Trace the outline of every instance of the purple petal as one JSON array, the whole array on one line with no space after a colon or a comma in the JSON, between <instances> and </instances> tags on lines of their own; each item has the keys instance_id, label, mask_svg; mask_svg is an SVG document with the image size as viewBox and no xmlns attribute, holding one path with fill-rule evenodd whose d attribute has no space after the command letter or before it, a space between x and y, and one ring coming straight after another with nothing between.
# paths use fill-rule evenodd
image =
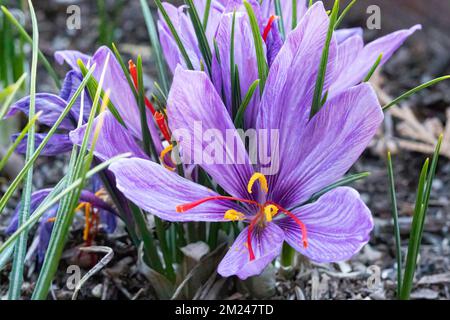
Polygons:
<instances>
[{"instance_id":1,"label":"purple petal","mask_svg":"<svg viewBox=\"0 0 450 320\"><path fill-rule=\"evenodd\" d=\"M78 70L79 68L77 62L78 59L81 59L86 66L88 62L91 57L85 54L75 50L62 50L60 51L56 51L54 55L54 57L57 62L57 63L62 64L65 62L74 70Z\"/></svg>"},{"instance_id":2,"label":"purple petal","mask_svg":"<svg viewBox=\"0 0 450 320\"><path fill-rule=\"evenodd\" d=\"M205 73L196 71L186 71L178 67L175 74L167 105L169 125L176 140L180 140L185 164L194 163L201 165L203 169L211 175L214 180L233 196L243 198L249 197L246 186L253 172L247 153L241 139L238 135L228 113L219 96L208 77ZM214 153L207 150L213 145L218 147L214 149L215 157L210 156ZM233 137L233 143L227 137ZM210 133L211 137L205 137Z\"/></svg>"},{"instance_id":3,"label":"purple petal","mask_svg":"<svg viewBox=\"0 0 450 320\"><path fill-rule=\"evenodd\" d=\"M60 134L54 133L41 152L40 156L53 156L61 154L67 152L71 151L73 146L68 134ZM20 142L15 151L17 153L22 154L26 154L27 145L27 141L28 135L25 135L25 138ZM47 135L46 133L35 133L35 147L39 146ZM14 141L16 140L19 134L15 134L11 136L11 140Z\"/></svg>"},{"instance_id":4,"label":"purple petal","mask_svg":"<svg viewBox=\"0 0 450 320\"><path fill-rule=\"evenodd\" d=\"M348 90L340 95L328 101L308 124L300 137L296 140L298 144L287 157L288 165L282 166L278 178L278 184L273 187L272 199L286 208L299 204L306 200L314 193L335 182L345 174L365 149L375 134L383 119L383 113L375 92L369 84L362 84Z\"/></svg>"},{"instance_id":5,"label":"purple petal","mask_svg":"<svg viewBox=\"0 0 450 320\"><path fill-rule=\"evenodd\" d=\"M245 96L251 84L258 78L258 69L255 48L253 44L253 37L251 28L249 24L247 15L242 12L236 12L235 17L234 59L234 62L237 66L239 71L240 91L241 98ZM230 61L231 33L233 17L233 13L228 13L223 15L218 28L216 36L217 45L219 49L220 63L215 58L212 63L217 65L213 66L213 70L220 72L218 83L214 83L218 92L221 92L222 86L224 95L226 108L231 112L232 108L231 76ZM246 127L254 128L254 124L257 112L257 107L259 103L258 88L247 108L245 116L245 123Z\"/></svg>"},{"instance_id":6,"label":"purple petal","mask_svg":"<svg viewBox=\"0 0 450 320\"><path fill-rule=\"evenodd\" d=\"M259 275L265 268L269 264L280 254L282 245L284 240L284 232L274 223L269 223L263 228L255 229L252 234L252 247L256 258L250 262L249 253L247 242L248 226L243 230L236 239L232 246L221 262L218 267L218 273L224 277L228 277L236 274L240 279L244 280L250 276Z\"/></svg>"},{"instance_id":7,"label":"purple petal","mask_svg":"<svg viewBox=\"0 0 450 320\"><path fill-rule=\"evenodd\" d=\"M338 43L339 44L350 38L355 36L359 36L362 40L363 34L363 29L359 27L355 27L357 28L340 29L335 31L334 33L336 37L336 39Z\"/></svg>"},{"instance_id":8,"label":"purple petal","mask_svg":"<svg viewBox=\"0 0 450 320\"><path fill-rule=\"evenodd\" d=\"M342 187L331 191L324 195L316 202L297 209L293 213L305 224L307 231L308 246L305 250L302 243L302 234L298 225L291 218L285 218L276 222L284 231L286 236L285 241L298 251L312 260L318 262L335 262L347 260L359 251L368 241L370 237L370 233L373 228L373 221L370 211L361 199L357 191L351 188Z\"/></svg>"},{"instance_id":9,"label":"purple petal","mask_svg":"<svg viewBox=\"0 0 450 320\"><path fill-rule=\"evenodd\" d=\"M267 58L269 66L270 67L277 56L283 45L283 41L277 23L273 23L269 34L266 42L267 44Z\"/></svg>"},{"instance_id":10,"label":"purple petal","mask_svg":"<svg viewBox=\"0 0 450 320\"><path fill-rule=\"evenodd\" d=\"M36 112L43 111L38 121L43 124L49 127L52 127L63 111L67 105L66 101L58 96L52 94L44 93L36 93L35 108ZM7 118L13 116L19 112L23 112L24 114L28 115L29 109L30 97L28 96L21 99L12 105L9 110L5 117ZM69 130L74 129L77 122L77 119L73 117L73 115L69 113L60 124L59 128Z\"/></svg>"},{"instance_id":11,"label":"purple petal","mask_svg":"<svg viewBox=\"0 0 450 320\"><path fill-rule=\"evenodd\" d=\"M289 34L285 43L275 60L270 69L260 106L257 122L257 128L269 130L270 140L274 139L272 131L276 130L279 140L276 144L280 150L270 150L270 154L278 154L286 157L280 164L280 168L284 166L291 166L291 162L285 160L290 158L292 153L298 148L298 139L292 138L300 136L308 121L321 58L329 23L329 18L321 2L316 2L308 11L296 29ZM330 47L328 68L324 86L324 93L334 79L334 64L336 56L336 43L332 40ZM268 178L270 186L275 183L276 176L272 175ZM272 171L276 173L278 166L272 162Z\"/></svg>"},{"instance_id":12,"label":"purple petal","mask_svg":"<svg viewBox=\"0 0 450 320\"><path fill-rule=\"evenodd\" d=\"M63 83L63 86L60 93L60 97L65 101L69 102L79 87L82 81L82 75L78 71L72 70L67 73ZM83 118L84 122L87 122L91 108L92 103L88 94L85 91L84 95L84 99ZM70 111L73 119L77 119L77 123L79 118L81 110L81 97L79 97L73 105Z\"/></svg>"},{"instance_id":13,"label":"purple petal","mask_svg":"<svg viewBox=\"0 0 450 320\"><path fill-rule=\"evenodd\" d=\"M372 67L381 53L383 55L380 66L384 65L401 45L417 30L421 29L421 25L417 25L409 29L397 31L374 41L365 46L353 63L340 73L338 80L334 83L330 89L330 96L335 95L344 90L361 82L368 73L371 67Z\"/></svg>"},{"instance_id":14,"label":"purple petal","mask_svg":"<svg viewBox=\"0 0 450 320\"><path fill-rule=\"evenodd\" d=\"M39 241L37 251L38 263L41 264L44 260L46 252L47 251L51 235L54 223L48 220L56 217L58 206L56 205L43 214L40 221L38 231Z\"/></svg>"},{"instance_id":15,"label":"purple petal","mask_svg":"<svg viewBox=\"0 0 450 320\"><path fill-rule=\"evenodd\" d=\"M99 136L94 149L94 155L103 161L104 161L120 154L131 152L133 156L146 159L148 158L140 146L136 143L135 139L131 133L121 125L109 111L105 111L104 119ZM86 131L86 125L70 132L70 138L73 143L77 145L81 145ZM94 120L94 129L97 124L102 114ZM92 130L89 142L89 149L94 133Z\"/></svg>"},{"instance_id":16,"label":"purple petal","mask_svg":"<svg viewBox=\"0 0 450 320\"><path fill-rule=\"evenodd\" d=\"M344 41L338 45L338 57L336 61L336 72L339 74L344 73L349 66L354 63L355 60L363 49L364 45L362 37L358 36L352 36Z\"/></svg>"},{"instance_id":17,"label":"purple petal","mask_svg":"<svg viewBox=\"0 0 450 320\"><path fill-rule=\"evenodd\" d=\"M186 212L180 213L176 212L176 206L188 203L212 196L219 195L207 188L183 178L175 173L170 171L155 163L150 161L136 158L131 159L122 159L112 164L109 168L115 175L117 183L117 187L127 198L146 211L152 213L165 220L172 221L225 221L224 216L225 212L229 209L239 210L239 207L230 201L210 201L200 205L193 209Z\"/></svg>"}]
</instances>

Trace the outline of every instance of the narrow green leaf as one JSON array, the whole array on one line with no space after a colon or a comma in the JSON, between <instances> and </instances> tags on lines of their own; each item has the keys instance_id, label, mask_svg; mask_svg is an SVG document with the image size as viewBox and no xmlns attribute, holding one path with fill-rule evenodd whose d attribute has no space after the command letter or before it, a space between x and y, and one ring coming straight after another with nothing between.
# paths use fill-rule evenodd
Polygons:
<instances>
[{"instance_id":1,"label":"narrow green leaf","mask_svg":"<svg viewBox=\"0 0 450 320\"><path fill-rule=\"evenodd\" d=\"M401 240L400 235L400 229L398 219L398 212L394 175L393 166L390 152L388 152L387 157L387 162L389 182L389 186L391 203L392 211L394 226L394 231L396 247L397 271L397 297L399 297L402 285L402 272L403 268L402 263Z\"/></svg>"},{"instance_id":2,"label":"narrow green leaf","mask_svg":"<svg viewBox=\"0 0 450 320\"><path fill-rule=\"evenodd\" d=\"M253 35L257 61L258 69L258 76L260 80L260 96L263 93L268 73L268 67L264 53L263 46L263 40L261 36L259 26L255 14L251 5L248 1L244 0L244 5L246 9L249 19Z\"/></svg>"},{"instance_id":3,"label":"narrow green leaf","mask_svg":"<svg viewBox=\"0 0 450 320\"><path fill-rule=\"evenodd\" d=\"M18 300L21 295L21 290L23 282L23 269L27 248L28 232L24 231L20 236L14 248L14 253L12 269L10 275L10 279L8 295L8 300ZM35 116L36 94L37 69L39 45L39 32L35 12L31 0L28 0L28 4L32 22L33 33L32 44L32 57L31 68L30 91L30 101L28 115L30 123ZM21 202L18 215L18 226L22 225L29 219L31 204L31 198L33 183L33 162L26 172L25 183L22 193ZM28 134L26 152L26 161L30 160L35 150L35 126L33 121L28 130Z\"/></svg>"},{"instance_id":4,"label":"narrow green leaf","mask_svg":"<svg viewBox=\"0 0 450 320\"><path fill-rule=\"evenodd\" d=\"M339 0L335 0L333 8L331 13L329 26L323 50L316 83L313 100L310 113L310 119L320 110L323 92L323 87L325 82L329 53L330 46L334 29L335 24L339 11Z\"/></svg>"},{"instance_id":5,"label":"narrow green leaf","mask_svg":"<svg viewBox=\"0 0 450 320\"><path fill-rule=\"evenodd\" d=\"M208 21L210 12L211 4L211 0L206 0L205 11L204 10L203 23L203 27L205 31L207 28Z\"/></svg>"},{"instance_id":6,"label":"narrow green leaf","mask_svg":"<svg viewBox=\"0 0 450 320\"><path fill-rule=\"evenodd\" d=\"M6 89L4 89L9 91L4 103L3 103L2 107L0 111L0 121L1 121L9 110L9 108L11 105L11 103L15 97L17 93L24 83L27 76L25 72L15 83L11 85Z\"/></svg>"},{"instance_id":7,"label":"narrow green leaf","mask_svg":"<svg viewBox=\"0 0 450 320\"><path fill-rule=\"evenodd\" d=\"M5 6L1 6L1 8L3 12L10 22L16 27L20 34L28 43L32 45L33 44L33 40L19 22ZM52 78L57 88L61 88L61 84L58 76L56 72L51 65L43 53L39 50L38 53L39 58L47 71Z\"/></svg>"},{"instance_id":8,"label":"narrow green leaf","mask_svg":"<svg viewBox=\"0 0 450 320\"><path fill-rule=\"evenodd\" d=\"M136 89L130 75L129 71L126 66L120 54L120 53L114 43L112 43L112 46L113 52L127 80L129 86L134 95L136 100L138 99L138 97Z\"/></svg>"},{"instance_id":9,"label":"narrow green leaf","mask_svg":"<svg viewBox=\"0 0 450 320\"><path fill-rule=\"evenodd\" d=\"M160 42L159 39L154 20L147 2L146 0L140 0L141 8L142 6L145 21L152 47L155 54L156 62L158 70L159 79L163 90L166 95L169 90L169 78L167 74L167 69L165 64Z\"/></svg>"},{"instance_id":10,"label":"narrow green leaf","mask_svg":"<svg viewBox=\"0 0 450 320\"><path fill-rule=\"evenodd\" d=\"M243 126L243 121L245 112L253 96L256 89L260 82L259 78L252 83L252 84L249 88L239 108L234 121L236 128L242 128Z\"/></svg>"},{"instance_id":11,"label":"narrow green leaf","mask_svg":"<svg viewBox=\"0 0 450 320\"><path fill-rule=\"evenodd\" d=\"M408 98L414 94L422 90L440 82L445 80L450 79L450 75L440 77L427 82L416 87L415 88L408 91L392 101L384 106L383 107L383 111L385 111L391 107L397 104L403 100Z\"/></svg>"},{"instance_id":12,"label":"narrow green leaf","mask_svg":"<svg viewBox=\"0 0 450 320\"><path fill-rule=\"evenodd\" d=\"M284 26L284 21L282 9L281 5L280 0L276 0L274 1L275 11L276 15L279 17L278 21L278 25L282 38L284 39L286 38L286 34Z\"/></svg>"},{"instance_id":13,"label":"narrow green leaf","mask_svg":"<svg viewBox=\"0 0 450 320\"><path fill-rule=\"evenodd\" d=\"M291 29L294 30L296 28L297 24L297 0L292 0L292 24Z\"/></svg>"},{"instance_id":14,"label":"narrow green leaf","mask_svg":"<svg viewBox=\"0 0 450 320\"><path fill-rule=\"evenodd\" d=\"M160 0L154 0L154 1L162 15L168 27L171 32L178 47L186 63L188 69L193 70L194 70L193 64L192 63L182 42L180 37L171 20L167 12L162 4Z\"/></svg>"},{"instance_id":15,"label":"narrow green leaf","mask_svg":"<svg viewBox=\"0 0 450 320\"><path fill-rule=\"evenodd\" d=\"M335 24L335 29L337 29L340 25L341 24L345 17L352 7L356 4L357 0L352 0L343 11L337 20Z\"/></svg>"},{"instance_id":16,"label":"narrow green leaf","mask_svg":"<svg viewBox=\"0 0 450 320\"><path fill-rule=\"evenodd\" d=\"M383 53L381 53L378 57L377 59L369 71L367 75L364 79L363 82L368 82L371 78L380 64L383 57Z\"/></svg>"}]
</instances>

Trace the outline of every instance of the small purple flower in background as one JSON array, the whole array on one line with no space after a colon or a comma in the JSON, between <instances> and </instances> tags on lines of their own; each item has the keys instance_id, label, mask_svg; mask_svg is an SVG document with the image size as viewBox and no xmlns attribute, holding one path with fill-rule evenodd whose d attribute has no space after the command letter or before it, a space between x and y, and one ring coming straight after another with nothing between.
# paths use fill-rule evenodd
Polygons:
<instances>
[{"instance_id":1,"label":"small purple flower in background","mask_svg":"<svg viewBox=\"0 0 450 320\"><path fill-rule=\"evenodd\" d=\"M309 121L309 115L322 51L329 22L329 18L321 3L316 3L299 23L299 27L290 33L270 69L264 92L258 105L255 126L257 130L278 130L279 136L279 151L279 169L277 173L266 177L261 173L264 168L262 164L251 165L244 144L238 138L234 146L223 145L223 155L236 155L235 159L245 159L244 163L205 163L199 164L230 196L223 196L205 187L183 178L148 160L135 158L120 160L109 167L117 179L117 188L138 206L168 221L210 221L214 222L241 221L249 225L242 231L218 267L218 272L224 276L236 275L242 279L259 274L280 252L284 241L312 260L320 262L333 262L351 258L368 240L373 224L370 212L354 189L343 187L331 190L314 203L300 206L314 194L340 179L359 157L372 138L383 119L383 114L375 93L369 84L362 84L349 88L329 99L318 113ZM227 131L236 131L229 112L208 76L204 72L184 70L181 66L176 69L173 83L168 99L167 111L171 130L183 129L190 133L192 141L180 141L181 148L201 155L207 145L194 131L195 122L201 122L204 129L218 130L225 136ZM330 51L330 71L335 69L337 51L335 44ZM332 72L326 76L324 91L328 90L336 75Z\"/></svg>"},{"instance_id":2,"label":"small purple flower in background","mask_svg":"<svg viewBox=\"0 0 450 320\"><path fill-rule=\"evenodd\" d=\"M117 223L116 218L117 214L113 208L101 198L103 193L101 188L95 194L87 190L82 190L80 198L80 204L76 211L85 209L85 228L83 234L83 239L88 247L92 241L97 231L102 229L108 233L114 233ZM35 239L37 246L31 254L37 254L37 260L40 265L43 262L48 246L53 227L53 223L58 210L58 204L46 211L40 219ZM31 204L30 209L32 212L36 210L45 198L52 190L50 189L43 189L33 193L31 199ZM12 234L17 230L18 218L18 213L20 206L20 202L5 233Z\"/></svg>"}]
</instances>

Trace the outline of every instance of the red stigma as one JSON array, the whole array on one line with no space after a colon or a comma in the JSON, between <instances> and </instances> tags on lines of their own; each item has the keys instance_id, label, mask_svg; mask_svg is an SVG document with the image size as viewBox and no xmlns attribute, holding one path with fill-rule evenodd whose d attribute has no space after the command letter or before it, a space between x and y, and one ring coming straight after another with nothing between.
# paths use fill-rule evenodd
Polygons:
<instances>
[{"instance_id":1,"label":"red stigma","mask_svg":"<svg viewBox=\"0 0 450 320\"><path fill-rule=\"evenodd\" d=\"M155 120L163 135L166 140L169 141L171 140L171 136L164 116L161 112L155 112L154 115Z\"/></svg>"},{"instance_id":2,"label":"red stigma","mask_svg":"<svg viewBox=\"0 0 450 320\"><path fill-rule=\"evenodd\" d=\"M181 213L188 211L206 202L216 200L224 200L235 201L252 204L254 205L261 206L258 202L251 200L244 199L227 196L211 196L193 202L181 205L176 206L176 212Z\"/></svg>"},{"instance_id":3,"label":"red stigma","mask_svg":"<svg viewBox=\"0 0 450 320\"><path fill-rule=\"evenodd\" d=\"M265 28L262 37L263 39L266 43L268 35L272 27L273 22L274 22L277 17L278 16L272 15L271 15Z\"/></svg>"}]
</instances>

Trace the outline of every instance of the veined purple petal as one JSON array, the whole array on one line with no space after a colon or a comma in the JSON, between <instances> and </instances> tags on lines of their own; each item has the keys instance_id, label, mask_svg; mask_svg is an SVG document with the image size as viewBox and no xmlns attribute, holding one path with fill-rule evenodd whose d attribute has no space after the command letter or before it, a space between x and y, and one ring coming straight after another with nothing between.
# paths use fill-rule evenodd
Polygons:
<instances>
[{"instance_id":1,"label":"veined purple petal","mask_svg":"<svg viewBox=\"0 0 450 320\"><path fill-rule=\"evenodd\" d=\"M409 29L397 31L374 41L365 46L360 52L354 62L341 72L336 82L334 82L330 89L330 97L337 94L342 91L361 82L367 74L376 61L380 54L383 54L380 66L384 65L401 45L416 31L421 29L421 25L417 25Z\"/></svg>"},{"instance_id":2,"label":"veined purple petal","mask_svg":"<svg viewBox=\"0 0 450 320\"><path fill-rule=\"evenodd\" d=\"M232 196L243 198L249 197L246 186L253 172L246 150L231 120L227 110L207 75L203 72L195 71L187 71L178 66L176 71L167 104L167 110L170 128L175 139L180 140L185 164L194 163L199 164L220 185Z\"/></svg>"},{"instance_id":3,"label":"veined purple petal","mask_svg":"<svg viewBox=\"0 0 450 320\"><path fill-rule=\"evenodd\" d=\"M244 98L250 86L258 78L258 69L253 37L247 14L243 12L235 12L235 19L234 56L234 62L237 66L239 71L240 91L241 98ZM228 13L223 15L218 28L216 36L216 40L220 57L220 65L217 59L213 59L213 64L217 64L213 68L214 72L216 71L220 72L218 83L214 83L216 89L220 94L223 86L223 91L225 100L225 104L230 113L232 109L231 74L230 58L231 36L233 13ZM259 103L259 96L257 89L245 113L245 127L254 129L257 112L257 107Z\"/></svg>"},{"instance_id":4,"label":"veined purple petal","mask_svg":"<svg viewBox=\"0 0 450 320\"><path fill-rule=\"evenodd\" d=\"M283 45L283 41L277 23L273 23L266 42L267 48L267 57L269 68L272 64L281 49Z\"/></svg>"},{"instance_id":5,"label":"veined purple petal","mask_svg":"<svg viewBox=\"0 0 450 320\"><path fill-rule=\"evenodd\" d=\"M130 159L122 159L112 164L109 168L115 175L118 189L130 200L134 202L139 207L165 220L172 221L226 221L223 216L228 209L240 210L239 206L230 201L216 200L207 202L196 207L186 212L180 213L176 212L176 206L185 204L205 198L219 195L205 187L183 178L175 173L170 171L155 163L150 161L136 158Z\"/></svg>"},{"instance_id":6,"label":"veined purple petal","mask_svg":"<svg viewBox=\"0 0 450 320\"><path fill-rule=\"evenodd\" d=\"M297 205L308 199L314 193L335 182L345 174L359 157L375 134L383 119L383 113L375 92L369 84L362 84L348 90L327 102L317 114L311 119L301 136L295 140L299 143L284 159L288 158L288 165L281 167L277 185L273 187L272 200L286 208Z\"/></svg>"},{"instance_id":7,"label":"veined purple petal","mask_svg":"<svg viewBox=\"0 0 450 320\"><path fill-rule=\"evenodd\" d=\"M38 121L43 124L49 127L52 127L63 111L67 105L67 102L63 99L56 95L47 93L36 93L35 108L36 112L43 111ZM23 112L24 114L28 115L29 109L30 97L28 96L21 99L12 105L9 110L5 117L7 118L13 116L19 112ZM59 127L61 129L71 130L76 127L77 119L73 117L73 115L69 113L64 119L61 123Z\"/></svg>"},{"instance_id":8,"label":"veined purple petal","mask_svg":"<svg viewBox=\"0 0 450 320\"><path fill-rule=\"evenodd\" d=\"M80 70L79 69L77 62L78 59L81 59L84 64L86 65L91 57L81 52L74 50L63 50L59 51L55 51L54 57L58 64L63 64L65 61L72 69L76 70Z\"/></svg>"},{"instance_id":9,"label":"veined purple petal","mask_svg":"<svg viewBox=\"0 0 450 320\"><path fill-rule=\"evenodd\" d=\"M288 35L285 43L271 66L261 102L256 126L259 130L263 129L270 130L270 140L274 139L272 131L277 130L279 141L275 141L275 147L271 147L270 154L279 155L282 159L279 168L287 167L285 171L291 170L293 164L290 160L293 153L297 153L299 142L297 138L304 131L309 118L322 53L329 25L329 18L321 2L316 2L308 11L301 21L298 27ZM329 60L324 87L324 93L334 79L334 66L336 55L336 42L332 39L329 54ZM276 184L277 175L268 176L269 185L272 186ZM274 167L273 160L270 167ZM279 145L279 150L274 149Z\"/></svg>"},{"instance_id":10,"label":"veined purple petal","mask_svg":"<svg viewBox=\"0 0 450 320\"><path fill-rule=\"evenodd\" d=\"M298 251L312 260L318 262L335 262L347 260L355 254L368 242L373 226L373 221L370 211L361 199L357 191L351 188L343 187L331 191L324 195L316 202L294 210L293 213L305 224L307 231L308 247L304 249L302 241L302 234L298 225L291 218L285 218L275 221L285 233L285 241Z\"/></svg>"},{"instance_id":11,"label":"veined purple petal","mask_svg":"<svg viewBox=\"0 0 450 320\"><path fill-rule=\"evenodd\" d=\"M274 223L269 223L263 228L256 228L252 234L252 247L256 258L250 262L249 254L249 250L247 246L247 241L248 227L245 228L239 235L221 262L218 267L218 273L224 277L228 277L236 274L240 279L244 280L250 276L259 275L265 268L269 264L280 254L282 245L284 240L284 231Z\"/></svg>"},{"instance_id":12,"label":"veined purple petal","mask_svg":"<svg viewBox=\"0 0 450 320\"><path fill-rule=\"evenodd\" d=\"M363 49L364 45L363 38L358 35L350 37L338 45L338 57L336 61L336 74L340 74L346 71L349 66L354 63L355 60Z\"/></svg>"},{"instance_id":13,"label":"veined purple petal","mask_svg":"<svg viewBox=\"0 0 450 320\"><path fill-rule=\"evenodd\" d=\"M355 27L357 28L347 28L336 30L334 33L336 37L336 39L338 43L339 44L350 38L355 36L359 36L361 39L362 41L363 35L363 29L359 27Z\"/></svg>"},{"instance_id":14,"label":"veined purple petal","mask_svg":"<svg viewBox=\"0 0 450 320\"><path fill-rule=\"evenodd\" d=\"M62 134L54 133L41 152L40 156L53 156L61 154L67 152L71 151L73 145L67 133L60 133ZM28 135L25 135L25 138L20 142L15 151L17 153L22 154L26 153ZM39 146L47 135L47 133L35 133L35 147ZM12 134L11 138L12 142L16 140L19 134Z\"/></svg>"},{"instance_id":15,"label":"veined purple petal","mask_svg":"<svg viewBox=\"0 0 450 320\"><path fill-rule=\"evenodd\" d=\"M145 159L149 159L148 158L140 146L136 143L135 139L131 133L121 125L109 111L105 111L104 120L94 151L94 155L103 161L104 161L120 154L131 152L133 156ZM86 125L85 125L75 130L70 132L70 139L74 144L81 145L86 131ZM92 130L88 147L90 148L94 133ZM94 127L96 126L101 116L100 114L94 121Z\"/></svg>"},{"instance_id":16,"label":"veined purple petal","mask_svg":"<svg viewBox=\"0 0 450 320\"><path fill-rule=\"evenodd\" d=\"M79 87L82 81L82 76L80 72L72 70L67 73L63 83L63 86L60 93L60 97L65 101L69 102ZM83 120L85 123L88 119L91 108L92 103L88 94L85 91L84 96L83 116ZM76 101L72 107L70 111L73 119L77 119L76 123L77 123L80 115L81 109L81 95Z\"/></svg>"}]
</instances>

